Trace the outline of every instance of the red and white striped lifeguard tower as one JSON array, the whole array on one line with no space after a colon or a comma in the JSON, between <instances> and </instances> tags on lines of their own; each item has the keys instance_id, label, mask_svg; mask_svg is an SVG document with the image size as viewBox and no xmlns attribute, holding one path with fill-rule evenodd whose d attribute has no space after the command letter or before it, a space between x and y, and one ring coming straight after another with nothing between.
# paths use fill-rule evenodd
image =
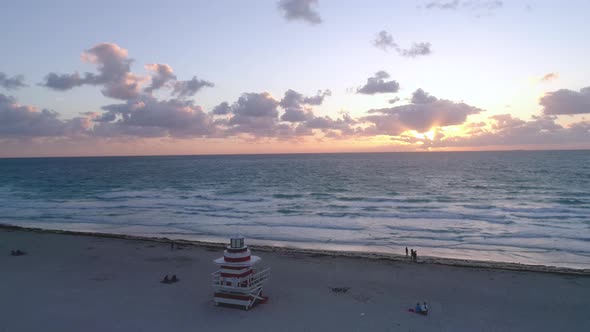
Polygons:
<instances>
[{"instance_id":1,"label":"red and white striped lifeguard tower","mask_svg":"<svg viewBox=\"0 0 590 332\"><path fill-rule=\"evenodd\" d=\"M269 279L270 271L270 267L257 272L252 266L261 261L260 257L251 255L249 248L245 245L243 237L238 236L231 238L230 243L224 251L224 256L213 261L220 266L220 269L212 274L215 291L214 296L215 305L224 304L242 306L247 310L257 303L263 303L267 301L267 297L262 296L262 290L264 282Z\"/></svg>"}]
</instances>

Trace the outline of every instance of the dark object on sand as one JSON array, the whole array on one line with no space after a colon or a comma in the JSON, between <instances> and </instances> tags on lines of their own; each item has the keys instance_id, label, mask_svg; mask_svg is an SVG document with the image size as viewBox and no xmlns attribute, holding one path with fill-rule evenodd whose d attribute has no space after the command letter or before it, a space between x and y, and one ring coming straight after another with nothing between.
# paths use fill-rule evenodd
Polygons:
<instances>
[{"instance_id":1,"label":"dark object on sand","mask_svg":"<svg viewBox=\"0 0 590 332\"><path fill-rule=\"evenodd\" d=\"M420 303L417 303L415 308L411 308L407 310L410 312L411 312L423 315L428 315L428 306L425 301L422 306Z\"/></svg>"},{"instance_id":2,"label":"dark object on sand","mask_svg":"<svg viewBox=\"0 0 590 332\"><path fill-rule=\"evenodd\" d=\"M163 280L160 281L161 283L170 284L171 282L168 276L169 275L166 275Z\"/></svg>"},{"instance_id":3,"label":"dark object on sand","mask_svg":"<svg viewBox=\"0 0 590 332\"><path fill-rule=\"evenodd\" d=\"M180 280L175 276L177 275L173 275L170 281L172 283L178 282Z\"/></svg>"},{"instance_id":4,"label":"dark object on sand","mask_svg":"<svg viewBox=\"0 0 590 332\"><path fill-rule=\"evenodd\" d=\"M347 293L350 288L351 287L334 287L330 289L332 290L331 291L335 293Z\"/></svg>"},{"instance_id":5,"label":"dark object on sand","mask_svg":"<svg viewBox=\"0 0 590 332\"><path fill-rule=\"evenodd\" d=\"M26 255L26 253L20 250L11 250L11 255L14 256L21 256Z\"/></svg>"}]
</instances>

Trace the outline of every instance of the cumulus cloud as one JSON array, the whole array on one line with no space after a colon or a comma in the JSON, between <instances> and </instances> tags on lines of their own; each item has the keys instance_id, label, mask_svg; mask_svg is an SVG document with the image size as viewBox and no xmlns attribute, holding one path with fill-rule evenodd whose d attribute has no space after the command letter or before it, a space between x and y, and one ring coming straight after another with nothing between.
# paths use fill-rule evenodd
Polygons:
<instances>
[{"instance_id":1,"label":"cumulus cloud","mask_svg":"<svg viewBox=\"0 0 590 332\"><path fill-rule=\"evenodd\" d=\"M429 55L432 53L431 47L431 43L427 42L414 43L411 48L404 49L399 46L394 40L392 35L385 30L383 30L378 33L372 43L376 47L382 49L383 51L387 51L391 49L395 50L399 55L406 57L413 57Z\"/></svg>"},{"instance_id":2,"label":"cumulus cloud","mask_svg":"<svg viewBox=\"0 0 590 332\"><path fill-rule=\"evenodd\" d=\"M371 95L381 93L395 93L399 91L400 86L398 82L394 80L386 81L390 76L387 72L383 71L378 71L374 76L367 79L367 83L363 86L357 89L357 93L363 94L367 94Z\"/></svg>"},{"instance_id":3,"label":"cumulus cloud","mask_svg":"<svg viewBox=\"0 0 590 332\"><path fill-rule=\"evenodd\" d=\"M311 24L318 24L322 22L322 20L318 12L313 9L311 5L317 5L319 0L282 0L278 2L278 7L279 9L287 20L302 20L307 22Z\"/></svg>"},{"instance_id":4,"label":"cumulus cloud","mask_svg":"<svg viewBox=\"0 0 590 332\"><path fill-rule=\"evenodd\" d=\"M411 103L416 104L422 104L433 103L439 100L435 97L424 91L423 89L419 88L412 94Z\"/></svg>"},{"instance_id":5,"label":"cumulus cloud","mask_svg":"<svg viewBox=\"0 0 590 332\"><path fill-rule=\"evenodd\" d=\"M0 87L9 90L14 90L19 88L26 87L26 85L24 82L24 76L22 75L17 75L10 77L6 74L2 72L0 72Z\"/></svg>"},{"instance_id":6,"label":"cumulus cloud","mask_svg":"<svg viewBox=\"0 0 590 332\"><path fill-rule=\"evenodd\" d=\"M366 129L367 133L374 135L398 135L407 130L414 130L418 132L425 132L436 127L440 127L463 124L469 115L476 114L484 111L476 107L465 104L437 98L432 96L419 89L412 95L411 104L369 111L370 115L364 117L363 120L372 125Z\"/></svg>"},{"instance_id":7,"label":"cumulus cloud","mask_svg":"<svg viewBox=\"0 0 590 332\"><path fill-rule=\"evenodd\" d=\"M46 137L56 137L77 135L87 130L90 125L86 119L82 118L77 118L63 121L59 119L57 112L45 109L40 110L32 106L18 104L14 98L6 95L0 94L0 138L23 138Z\"/></svg>"},{"instance_id":8,"label":"cumulus cloud","mask_svg":"<svg viewBox=\"0 0 590 332\"><path fill-rule=\"evenodd\" d=\"M144 66L148 70L154 72L151 78L151 84L143 90L148 93L152 93L153 91L161 88L169 82L176 80L176 76L173 72L172 67L167 64L148 64Z\"/></svg>"},{"instance_id":9,"label":"cumulus cloud","mask_svg":"<svg viewBox=\"0 0 590 332\"><path fill-rule=\"evenodd\" d=\"M555 72L551 72L544 75L540 78L539 77L539 82L548 82L556 80L559 76L559 73Z\"/></svg>"},{"instance_id":10,"label":"cumulus cloud","mask_svg":"<svg viewBox=\"0 0 590 332\"><path fill-rule=\"evenodd\" d=\"M372 42L374 46L383 50L386 51L390 48L395 49L399 49L398 45L394 41L393 36L385 30L381 30L376 36L375 40Z\"/></svg>"},{"instance_id":11,"label":"cumulus cloud","mask_svg":"<svg viewBox=\"0 0 590 332\"><path fill-rule=\"evenodd\" d=\"M319 90L315 96L310 96L306 97L302 94L296 91L290 89L285 92L284 98L280 101L280 105L284 108L299 108L303 105L321 105L326 97L331 95L331 90Z\"/></svg>"},{"instance_id":12,"label":"cumulus cloud","mask_svg":"<svg viewBox=\"0 0 590 332\"><path fill-rule=\"evenodd\" d=\"M423 42L419 43L414 43L411 48L407 49L402 49L399 51L401 56L409 57L413 57L429 55L432 53L431 48L431 44L427 42Z\"/></svg>"},{"instance_id":13,"label":"cumulus cloud","mask_svg":"<svg viewBox=\"0 0 590 332\"><path fill-rule=\"evenodd\" d=\"M191 101L179 100L175 99L163 101L158 100L150 96L143 96L137 99L128 101L122 104L114 104L101 107L106 112L94 120L98 123L93 130L93 134L100 136L141 136L145 137L160 136L183 137L201 137L214 134L216 130L211 115L205 112L201 107L196 105Z\"/></svg>"},{"instance_id":14,"label":"cumulus cloud","mask_svg":"<svg viewBox=\"0 0 590 332\"><path fill-rule=\"evenodd\" d=\"M173 94L174 94L181 98L190 97L194 96L200 90L205 87L213 87L214 85L213 83L205 80L199 80L195 75L191 80L181 81L177 81L174 83Z\"/></svg>"},{"instance_id":15,"label":"cumulus cloud","mask_svg":"<svg viewBox=\"0 0 590 332\"><path fill-rule=\"evenodd\" d=\"M312 114L308 111L303 109L295 108L289 108L285 110L286 111L282 114L281 119L282 121L293 122L302 122L312 118Z\"/></svg>"},{"instance_id":16,"label":"cumulus cloud","mask_svg":"<svg viewBox=\"0 0 590 332\"><path fill-rule=\"evenodd\" d=\"M314 135L319 132L331 137L340 137L344 135L352 135L358 122L346 114L337 119L327 116L316 116L312 108L322 103L325 97L330 95L330 90L319 90L315 96L308 97L290 88L285 93L283 98L279 101L266 92L258 93L245 93L237 101L232 104L224 102L214 108L213 114L227 116L217 122L223 130L221 135L228 137L246 134L251 137L258 138L267 138L290 139L305 136Z\"/></svg>"},{"instance_id":17,"label":"cumulus cloud","mask_svg":"<svg viewBox=\"0 0 590 332\"><path fill-rule=\"evenodd\" d=\"M213 108L212 113L215 115L226 115L230 113L232 109L228 103L229 102L223 102Z\"/></svg>"},{"instance_id":18,"label":"cumulus cloud","mask_svg":"<svg viewBox=\"0 0 590 332\"><path fill-rule=\"evenodd\" d=\"M255 136L271 136L276 133L279 112L278 107L280 102L266 92L260 93L244 93L231 107L231 117L229 117L227 135L237 135L243 133Z\"/></svg>"},{"instance_id":19,"label":"cumulus cloud","mask_svg":"<svg viewBox=\"0 0 590 332\"><path fill-rule=\"evenodd\" d=\"M42 85L52 89L62 91L71 89L78 86L87 85L98 85L103 86L102 93L108 97L125 100L135 98L140 95L139 86L141 78L135 75L130 72L130 67L133 60L128 58L128 51L115 44L109 43L101 43L85 51L81 57L83 61L97 65L98 74L90 73L86 73L82 76L77 73L69 74L48 73Z\"/></svg>"},{"instance_id":20,"label":"cumulus cloud","mask_svg":"<svg viewBox=\"0 0 590 332\"><path fill-rule=\"evenodd\" d=\"M590 87L586 87L577 92L572 90L564 89L547 93L541 98L539 102L542 107L543 105L543 113L546 115L566 115L590 113Z\"/></svg>"},{"instance_id":21,"label":"cumulus cloud","mask_svg":"<svg viewBox=\"0 0 590 332\"><path fill-rule=\"evenodd\" d=\"M313 117L310 106L321 105L326 97L331 95L331 90L319 90L315 96L306 96L294 90L290 89L285 92L283 99L282 99L279 104L285 111L281 117L281 121L294 122L301 122L309 119Z\"/></svg>"},{"instance_id":22,"label":"cumulus cloud","mask_svg":"<svg viewBox=\"0 0 590 332\"><path fill-rule=\"evenodd\" d=\"M167 64L148 64L144 67L152 73L150 84L141 91L140 85L147 79L136 75L131 72L131 65L133 60L128 57L128 51L113 43L102 43L84 51L81 57L83 61L97 65L98 74L86 72L82 75L76 72L69 74L60 74L52 72L46 75L45 81L40 84L53 90L64 91L80 86L85 85L103 86L102 95L109 97L124 100L132 100L138 98L143 93L150 95L158 89L167 88L171 89L171 94L179 98L185 98L193 96L204 87L213 87L214 83L204 80L200 80L195 76L189 80L178 80L171 66Z\"/></svg>"}]
</instances>

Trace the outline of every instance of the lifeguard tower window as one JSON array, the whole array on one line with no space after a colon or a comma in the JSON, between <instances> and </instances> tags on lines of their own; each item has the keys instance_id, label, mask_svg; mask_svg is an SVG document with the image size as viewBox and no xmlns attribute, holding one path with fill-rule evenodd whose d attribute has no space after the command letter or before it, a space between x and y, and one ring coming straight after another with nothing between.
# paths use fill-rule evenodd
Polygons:
<instances>
[{"instance_id":1,"label":"lifeguard tower window","mask_svg":"<svg viewBox=\"0 0 590 332\"><path fill-rule=\"evenodd\" d=\"M232 249L233 248L242 248L244 245L244 238L232 238L230 244Z\"/></svg>"}]
</instances>

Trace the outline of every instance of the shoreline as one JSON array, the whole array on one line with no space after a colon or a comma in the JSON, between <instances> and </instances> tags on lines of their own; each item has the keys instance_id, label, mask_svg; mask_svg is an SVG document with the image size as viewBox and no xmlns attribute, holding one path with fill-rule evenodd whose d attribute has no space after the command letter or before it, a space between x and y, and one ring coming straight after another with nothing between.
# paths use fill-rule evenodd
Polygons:
<instances>
[{"instance_id":1,"label":"shoreline","mask_svg":"<svg viewBox=\"0 0 590 332\"><path fill-rule=\"evenodd\" d=\"M417 263L409 260L405 255L385 253L353 251L343 251L297 248L263 245L249 245L253 250L263 252L284 253L294 255L300 255L312 257L341 257L357 259L382 260L387 261L418 264L438 265L455 267L528 272L548 273L566 275L590 276L590 269L580 269L541 265L533 265L509 262L487 261L426 256L419 256ZM57 234L103 238L108 238L163 243L172 243L208 249L223 249L226 244L222 243L177 239L172 239L165 237L148 237L144 236L120 234L93 232L73 231L32 227L25 227L7 224L0 224L0 230L30 232L34 233Z\"/></svg>"}]
</instances>

